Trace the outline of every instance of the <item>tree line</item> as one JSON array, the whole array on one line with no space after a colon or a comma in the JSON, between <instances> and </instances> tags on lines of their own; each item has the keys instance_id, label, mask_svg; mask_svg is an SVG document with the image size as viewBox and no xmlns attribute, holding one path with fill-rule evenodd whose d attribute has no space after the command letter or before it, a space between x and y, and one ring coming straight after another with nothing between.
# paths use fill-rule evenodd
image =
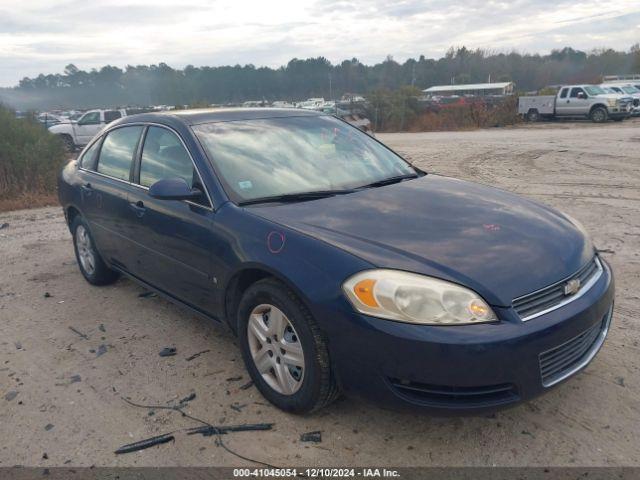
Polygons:
<instances>
[{"instance_id":1,"label":"tree line","mask_svg":"<svg viewBox=\"0 0 640 480\"><path fill-rule=\"evenodd\" d=\"M640 73L640 45L636 44L627 51L602 49L586 52L567 47L546 54L498 53L480 49L452 48L440 59L432 59L421 56L417 59L411 58L400 64L390 56L376 65L366 65L355 58L334 65L323 57L291 60L281 68L258 67L251 65L221 66L217 67L188 65L183 69L176 69L164 63L156 65L127 65L124 69L109 65L86 72L69 63L62 74L41 74L33 78L23 78L16 87L0 90L0 101L18 109L83 108L114 106L178 105L238 103L249 100L280 100L297 101L312 97L336 99L345 93L367 94L382 90L397 90L407 85L420 89L439 84L514 81L519 91L537 90L549 85L567 83L598 82L602 75Z\"/></svg>"}]
</instances>

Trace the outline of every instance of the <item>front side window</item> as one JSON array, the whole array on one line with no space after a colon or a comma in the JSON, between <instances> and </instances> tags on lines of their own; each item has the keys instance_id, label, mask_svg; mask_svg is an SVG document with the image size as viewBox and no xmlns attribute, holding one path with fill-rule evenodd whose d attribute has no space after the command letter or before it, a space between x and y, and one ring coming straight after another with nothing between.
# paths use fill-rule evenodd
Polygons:
<instances>
[{"instance_id":1,"label":"front side window","mask_svg":"<svg viewBox=\"0 0 640 480\"><path fill-rule=\"evenodd\" d=\"M105 111L104 116L105 114L105 123L107 124L112 122L122 117L119 111Z\"/></svg>"},{"instance_id":2,"label":"front side window","mask_svg":"<svg viewBox=\"0 0 640 480\"><path fill-rule=\"evenodd\" d=\"M147 187L162 179L173 178L183 178L191 188L194 184L194 167L187 151L176 134L164 128L151 126L148 130L143 148L140 169L140 184Z\"/></svg>"},{"instance_id":3,"label":"front side window","mask_svg":"<svg viewBox=\"0 0 640 480\"><path fill-rule=\"evenodd\" d=\"M240 203L262 198L322 191L347 190L399 176L416 176L416 171L403 159L361 131L331 116L295 116L290 117L214 123L198 125L193 128L208 154L230 197L236 202Z\"/></svg>"},{"instance_id":4,"label":"front side window","mask_svg":"<svg viewBox=\"0 0 640 480\"><path fill-rule=\"evenodd\" d=\"M128 181L130 177L130 171L133 158L142 129L141 125L128 127L118 128L108 133L102 145L98 161L97 172L119 179Z\"/></svg>"},{"instance_id":5,"label":"front side window","mask_svg":"<svg viewBox=\"0 0 640 480\"><path fill-rule=\"evenodd\" d=\"M581 88L579 87L575 87L571 89L570 97L573 98L578 98L578 94L581 93L582 93L584 94L584 90Z\"/></svg>"},{"instance_id":6,"label":"front side window","mask_svg":"<svg viewBox=\"0 0 640 480\"><path fill-rule=\"evenodd\" d=\"M86 114L82 117L81 118L78 123L81 125L86 125L99 124L100 122L100 112L91 112Z\"/></svg>"}]
</instances>

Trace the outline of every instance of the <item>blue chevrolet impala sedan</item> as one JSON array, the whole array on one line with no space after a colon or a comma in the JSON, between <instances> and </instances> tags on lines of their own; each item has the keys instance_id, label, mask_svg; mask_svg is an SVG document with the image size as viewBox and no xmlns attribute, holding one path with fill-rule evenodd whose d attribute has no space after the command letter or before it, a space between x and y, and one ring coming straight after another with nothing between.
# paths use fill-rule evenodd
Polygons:
<instances>
[{"instance_id":1,"label":"blue chevrolet impala sedan","mask_svg":"<svg viewBox=\"0 0 640 480\"><path fill-rule=\"evenodd\" d=\"M135 115L116 121L94 138L76 160L64 167L59 180L59 196L72 236L79 269L89 284L105 285L124 275L194 312L230 328L237 336L246 368L262 395L283 410L302 413L319 409L343 394L364 398L386 407L420 409L433 413L476 412L507 406L535 397L584 368L601 348L610 327L614 297L614 282L610 267L597 253L583 227L573 218L540 204L494 188L423 172L370 136L332 116L304 110L230 109Z\"/></svg>"}]
</instances>

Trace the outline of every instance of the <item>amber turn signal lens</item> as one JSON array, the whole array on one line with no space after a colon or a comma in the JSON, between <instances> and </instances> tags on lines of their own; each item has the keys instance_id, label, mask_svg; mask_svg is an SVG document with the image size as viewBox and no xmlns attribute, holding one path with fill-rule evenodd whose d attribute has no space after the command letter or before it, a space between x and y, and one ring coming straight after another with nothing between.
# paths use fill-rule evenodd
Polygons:
<instances>
[{"instance_id":1,"label":"amber turn signal lens","mask_svg":"<svg viewBox=\"0 0 640 480\"><path fill-rule=\"evenodd\" d=\"M364 304L370 307L380 307L374 296L373 292L376 280L368 279L364 279L353 286L353 290L357 298Z\"/></svg>"},{"instance_id":2,"label":"amber turn signal lens","mask_svg":"<svg viewBox=\"0 0 640 480\"><path fill-rule=\"evenodd\" d=\"M472 300L469 305L469 310L474 316L482 318L482 317L486 316L489 312L489 310L487 306L481 303L476 300Z\"/></svg>"}]
</instances>

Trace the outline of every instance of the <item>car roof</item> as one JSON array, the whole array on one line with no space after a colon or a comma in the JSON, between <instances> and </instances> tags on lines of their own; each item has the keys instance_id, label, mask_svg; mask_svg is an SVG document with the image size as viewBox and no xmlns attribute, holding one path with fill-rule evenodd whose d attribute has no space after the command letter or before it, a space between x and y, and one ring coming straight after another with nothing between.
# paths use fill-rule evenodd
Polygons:
<instances>
[{"instance_id":1,"label":"car roof","mask_svg":"<svg viewBox=\"0 0 640 480\"><path fill-rule=\"evenodd\" d=\"M317 116L326 115L319 111L291 108L226 108L218 109L200 109L146 113L133 115L123 118L120 124L134 122L152 122L165 123L166 121L179 120L183 123L189 125L248 120L289 117L308 116Z\"/></svg>"}]
</instances>

